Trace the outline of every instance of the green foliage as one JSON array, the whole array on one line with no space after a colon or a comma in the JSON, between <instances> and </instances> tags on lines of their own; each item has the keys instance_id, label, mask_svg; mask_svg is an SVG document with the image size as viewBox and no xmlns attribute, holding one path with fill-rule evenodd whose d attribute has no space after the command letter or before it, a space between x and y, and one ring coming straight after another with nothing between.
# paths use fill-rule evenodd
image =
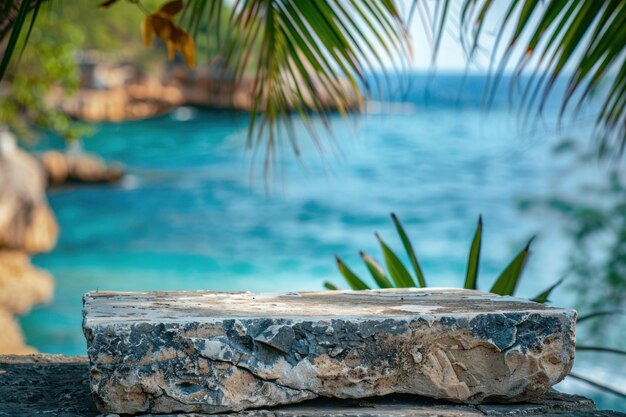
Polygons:
<instances>
[{"instance_id":1,"label":"green foliage","mask_svg":"<svg viewBox=\"0 0 626 417\"><path fill-rule=\"evenodd\" d=\"M0 9L1 17L1 22L12 20L12 28L10 36L4 49L2 59L0 62L0 80L4 77L10 62L12 56L16 50L21 36L23 35L23 29L29 28L24 38L23 44L28 40L36 19L38 11L43 0L39 0L35 2L34 11L31 17L29 26L27 26L27 19L31 6L30 1L12 2L14 1L6 1ZM12 14L15 14L15 18L12 19Z\"/></svg>"},{"instance_id":2,"label":"green foliage","mask_svg":"<svg viewBox=\"0 0 626 417\"><path fill-rule=\"evenodd\" d=\"M97 3L78 0L65 0L52 3L44 2L31 10L22 23L23 31L13 30L2 58L8 58L12 49L20 60L8 67L0 87L0 124L6 124L21 140L32 141L38 133L32 126L52 131L68 140L80 138L90 134L92 129L71 119L49 101L52 96L59 100L70 96L77 90L79 83L78 57L85 51L95 50L100 58L118 62L125 59L130 60L142 70L158 74L163 67L161 51L145 49L141 44L141 34L139 30L142 18L133 4L124 1L116 8L109 10L97 9ZM146 1L148 5L158 4L157 0ZM22 8L29 2L18 2ZM36 25L30 26L36 16ZM11 39L20 34L12 44Z\"/></svg>"},{"instance_id":3,"label":"green foliage","mask_svg":"<svg viewBox=\"0 0 626 417\"><path fill-rule=\"evenodd\" d=\"M38 24L33 27L31 33L21 33L24 38L29 36L29 44L22 54L19 67L15 66L9 68L0 86L0 124L5 124L22 139L29 140L35 138L35 132L31 129L31 125L50 130L69 140L77 139L89 132L87 127L73 121L49 101L52 95L68 96L77 89L79 77L75 57L77 49L83 42L82 32L75 27L72 22L53 8L42 8L39 12Z\"/></svg>"},{"instance_id":4,"label":"green foliage","mask_svg":"<svg viewBox=\"0 0 626 417\"><path fill-rule=\"evenodd\" d=\"M416 282L395 252L376 234L376 237L380 243L388 274L376 260L363 252L359 253L378 288L397 288L416 287ZM517 288L530 252L531 239L525 247L509 264L496 280L489 292L501 295L514 295ZM477 285L483 224L480 216L470 249L464 288L469 289L476 289ZM401 223L396 215L392 213L391 217L413 267L420 287L426 287L426 281L410 241ZM338 268L349 287L356 291L371 288L341 261L340 257L336 257ZM538 302L545 303L551 293L562 281L559 281L533 299ZM324 283L325 287L329 289L337 289L336 285L329 283Z\"/></svg>"}]
</instances>

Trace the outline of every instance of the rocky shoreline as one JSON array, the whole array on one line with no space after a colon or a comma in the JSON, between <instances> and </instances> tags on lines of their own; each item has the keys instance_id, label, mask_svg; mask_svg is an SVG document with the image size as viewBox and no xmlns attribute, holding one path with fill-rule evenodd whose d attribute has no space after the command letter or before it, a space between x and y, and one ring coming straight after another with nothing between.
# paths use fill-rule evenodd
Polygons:
<instances>
[{"instance_id":1,"label":"rocky shoreline","mask_svg":"<svg viewBox=\"0 0 626 417\"><path fill-rule=\"evenodd\" d=\"M122 168L118 166L108 166L101 160L93 155L77 153L66 153L51 151L44 153L38 158L19 148L14 138L6 132L0 132L0 330L0 354L19 354L34 353L35 349L27 345L16 318L29 312L34 306L46 303L52 299L54 290L54 279L48 272L32 265L30 257L34 254L50 251L54 248L59 234L59 228L54 214L48 203L46 192L48 186L72 182L109 182L119 180L123 174Z\"/></svg>"},{"instance_id":2,"label":"rocky shoreline","mask_svg":"<svg viewBox=\"0 0 626 417\"><path fill-rule=\"evenodd\" d=\"M31 353L35 350L27 346L20 328L16 320L16 316L25 314L35 305L49 301L53 294L53 279L47 272L33 266L30 261L30 255L51 250L56 243L58 232L58 225L46 197L47 175L38 160L26 152L19 149L11 138L5 133L0 145L0 326L3 330L0 334L0 353Z\"/></svg>"},{"instance_id":3,"label":"rocky shoreline","mask_svg":"<svg viewBox=\"0 0 626 417\"><path fill-rule=\"evenodd\" d=\"M59 92L53 96L53 102L69 115L76 119L91 122L115 122L144 119L161 115L179 106L196 106L217 109L249 112L253 107L253 98L254 80L246 77L237 84L217 67L205 67L192 71L182 66L174 66L161 78L141 73L137 68L127 65L116 65L103 62L92 62L81 66L82 80L80 89L69 99ZM318 90L318 97L324 109L331 109L335 106L333 98L321 86ZM346 108L356 109L358 104L355 96ZM351 96L347 82L344 86L347 97Z\"/></svg>"}]
</instances>

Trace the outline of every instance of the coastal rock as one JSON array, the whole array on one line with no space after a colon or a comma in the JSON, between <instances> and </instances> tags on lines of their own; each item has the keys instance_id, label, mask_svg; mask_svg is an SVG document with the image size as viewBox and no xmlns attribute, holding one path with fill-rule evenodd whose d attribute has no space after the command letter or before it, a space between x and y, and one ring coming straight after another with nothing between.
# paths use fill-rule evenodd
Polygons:
<instances>
[{"instance_id":1,"label":"coastal rock","mask_svg":"<svg viewBox=\"0 0 626 417\"><path fill-rule=\"evenodd\" d=\"M47 202L45 191L47 183L46 175L37 159L16 147L10 139L2 138L0 144L0 249L20 250L29 253L48 251L54 247L58 234L58 227L54 215Z\"/></svg>"},{"instance_id":2,"label":"coastal rock","mask_svg":"<svg viewBox=\"0 0 626 417\"><path fill-rule=\"evenodd\" d=\"M34 348L28 346L25 341L22 331L18 323L13 314L9 313L4 310L0 309L0 355L5 354L15 354L19 355L30 354L37 352Z\"/></svg>"},{"instance_id":3,"label":"coastal rock","mask_svg":"<svg viewBox=\"0 0 626 417\"><path fill-rule=\"evenodd\" d=\"M27 254L15 251L0 251L0 309L13 314L21 315L27 313L35 305L47 302L52 298L54 287L54 282L50 274L45 271L35 267L31 263Z\"/></svg>"},{"instance_id":4,"label":"coastal rock","mask_svg":"<svg viewBox=\"0 0 626 417\"><path fill-rule=\"evenodd\" d=\"M52 184L61 184L69 182L84 183L96 183L113 182L119 180L123 175L123 171L120 165L114 164L109 166L100 158L92 154L80 152L70 152L48 151L41 155L40 159L47 173L48 178Z\"/></svg>"},{"instance_id":5,"label":"coastal rock","mask_svg":"<svg viewBox=\"0 0 626 417\"><path fill-rule=\"evenodd\" d=\"M188 412L215 413L299 402L317 397L360 398L398 393L414 394L464 403L513 402L536 399L568 374L574 357L575 312L508 297L501 297L476 291L443 289L403 289L399 290L311 292L276 294L201 292L87 293L84 298L84 327L91 366L91 388L98 407L102 412L122 414Z\"/></svg>"},{"instance_id":6,"label":"coastal rock","mask_svg":"<svg viewBox=\"0 0 626 417\"><path fill-rule=\"evenodd\" d=\"M33 266L30 262L29 253L48 251L55 245L58 234L58 226L45 194L47 182L45 172L36 158L18 148L14 137L5 130L0 130L0 353L31 353L36 350L27 346L15 315L24 314L37 304L48 301L52 296L54 283L49 274Z\"/></svg>"}]
</instances>

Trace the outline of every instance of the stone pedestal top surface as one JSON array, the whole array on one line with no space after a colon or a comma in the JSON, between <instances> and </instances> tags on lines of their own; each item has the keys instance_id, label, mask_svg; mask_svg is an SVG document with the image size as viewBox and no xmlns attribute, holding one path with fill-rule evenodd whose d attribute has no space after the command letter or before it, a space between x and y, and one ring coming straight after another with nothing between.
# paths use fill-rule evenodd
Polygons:
<instances>
[{"instance_id":1,"label":"stone pedestal top surface","mask_svg":"<svg viewBox=\"0 0 626 417\"><path fill-rule=\"evenodd\" d=\"M574 311L551 307L523 299L499 296L485 292L448 288L427 288L423 289L392 289L382 290L270 293L200 291L140 292L115 292L99 291L87 293L85 297L86 325L96 325L100 323L135 323L140 322L155 323L197 320L203 322L213 322L231 318L272 318L295 319L344 317L349 318L364 318L434 316L475 315L483 313L538 313L547 312L572 315Z\"/></svg>"},{"instance_id":2,"label":"stone pedestal top surface","mask_svg":"<svg viewBox=\"0 0 626 417\"><path fill-rule=\"evenodd\" d=\"M295 403L320 397L361 398L391 394L413 394L469 404L527 401L540 397L569 373L574 355L575 311L554 308L524 300L467 290L429 289L311 292L273 294L199 292L87 293L84 299L84 327L91 366L91 388L100 411L120 414L192 412L219 413Z\"/></svg>"}]
</instances>

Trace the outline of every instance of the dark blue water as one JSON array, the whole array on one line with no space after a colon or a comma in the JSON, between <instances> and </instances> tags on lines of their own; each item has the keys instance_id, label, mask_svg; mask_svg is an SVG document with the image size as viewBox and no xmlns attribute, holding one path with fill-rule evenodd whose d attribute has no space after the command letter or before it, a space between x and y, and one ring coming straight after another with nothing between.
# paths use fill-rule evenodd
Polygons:
<instances>
[{"instance_id":1,"label":"dark blue water","mask_svg":"<svg viewBox=\"0 0 626 417\"><path fill-rule=\"evenodd\" d=\"M371 107L369 114L355 117L349 125L338 116L332 120L333 139L318 125L325 149L321 156L311 141L302 138L303 162L293 159L287 146L282 146L267 192L258 169L251 175L251 152L244 151L247 115L197 110L190 115L183 111L152 120L98 126L94 136L84 141L84 149L125 165L129 175L119 185L75 187L50 191L50 202L57 215L62 231L57 247L50 253L37 256L34 263L52 272L57 284L54 302L36 310L22 320L28 342L46 353L85 354L85 343L81 331L81 295L90 290L147 290L192 289L275 291L320 289L325 280L343 284L334 266L333 253L341 256L359 273L366 274L357 253L362 249L380 258L374 232L379 232L393 248L401 249L388 215L393 210L399 215L411 237L431 286L461 286L468 249L479 213L486 219L479 286L488 288L495 277L533 233L540 233L519 295L534 296L561 276L566 247L553 220L521 215L515 201L524 196L549 193L552 180L560 171L549 149L568 133L586 139L593 119L581 117L562 132L555 129L555 108L548 108L544 123L523 124L518 114L506 105L506 95L500 94L488 115L480 109L483 78L470 78L462 91L459 76L449 76L430 81L425 77L416 77L393 94L394 103ZM626 409L625 405L611 396L595 393L572 381L563 388L592 395L606 407ZM608 366L602 369L593 358L578 363L584 373L607 379L613 359L603 360ZM555 303L572 306L575 298L564 289L555 294ZM39 149L63 146L56 138L47 138L38 145ZM626 386L623 373L610 379ZM303 136L305 127L296 125Z\"/></svg>"}]
</instances>

